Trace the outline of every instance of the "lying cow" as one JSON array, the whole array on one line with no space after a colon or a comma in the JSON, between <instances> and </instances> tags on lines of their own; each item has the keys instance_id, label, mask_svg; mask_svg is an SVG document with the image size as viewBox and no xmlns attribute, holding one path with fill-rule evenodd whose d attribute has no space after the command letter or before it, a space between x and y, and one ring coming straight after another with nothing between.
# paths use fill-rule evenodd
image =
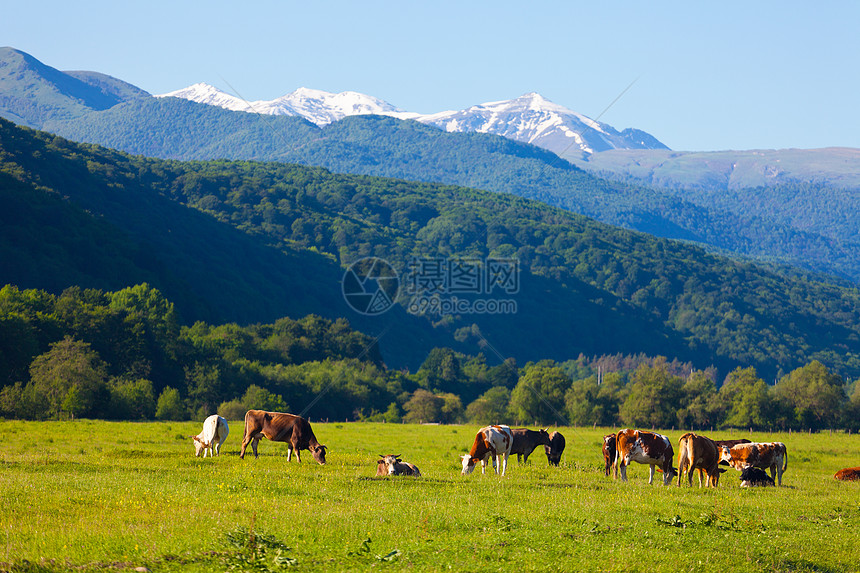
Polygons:
<instances>
[{"instance_id":1,"label":"lying cow","mask_svg":"<svg viewBox=\"0 0 860 573\"><path fill-rule=\"evenodd\" d=\"M671 443L667 437L657 433L641 430L623 429L616 434L616 456L615 479L618 479L619 469L623 481L627 481L626 468L632 462L642 463L650 465L649 484L653 483L655 468L660 468L664 474L663 479L664 485L669 485L677 472L673 465L674 452Z\"/></svg>"},{"instance_id":2,"label":"lying cow","mask_svg":"<svg viewBox=\"0 0 860 573\"><path fill-rule=\"evenodd\" d=\"M605 464L605 475L609 478L612 468L615 467L615 462L617 453L616 446L616 434L613 434L604 435L603 440L602 451Z\"/></svg>"},{"instance_id":3,"label":"lying cow","mask_svg":"<svg viewBox=\"0 0 860 573\"><path fill-rule=\"evenodd\" d=\"M740 477L740 487L761 487L774 486L774 480L772 477L768 476L766 472L759 468L753 467L747 467L742 470Z\"/></svg>"},{"instance_id":4,"label":"lying cow","mask_svg":"<svg viewBox=\"0 0 860 573\"><path fill-rule=\"evenodd\" d=\"M195 436L191 436L195 449L195 456L200 457L202 451L204 459L208 453L210 457L220 454L220 449L229 434L229 428L226 419L216 414L213 414L204 420L202 432Z\"/></svg>"},{"instance_id":5,"label":"lying cow","mask_svg":"<svg viewBox=\"0 0 860 573\"><path fill-rule=\"evenodd\" d=\"M847 468L839 470L834 476L835 479L843 481L860 481L860 467L856 467L852 468Z\"/></svg>"},{"instance_id":6,"label":"lying cow","mask_svg":"<svg viewBox=\"0 0 860 573\"><path fill-rule=\"evenodd\" d=\"M248 410L245 416L244 437L240 452L240 458L244 458L246 448L250 442L255 458L258 457L257 446L260 439L264 437L272 441L287 442L287 460L291 461L292 452L295 451L297 459L301 463L300 450L309 450L318 464L325 464L326 446L319 444L308 421L302 417L286 413L270 412L259 410Z\"/></svg>"},{"instance_id":7,"label":"lying cow","mask_svg":"<svg viewBox=\"0 0 860 573\"><path fill-rule=\"evenodd\" d=\"M499 466L501 466L501 476L505 475L507 463L513 443L513 432L507 425L495 425L482 428L478 431L469 453L462 455L462 475L469 475L479 461L484 475L488 458L493 458L493 465L495 472L499 474Z\"/></svg>"},{"instance_id":8,"label":"lying cow","mask_svg":"<svg viewBox=\"0 0 860 573\"><path fill-rule=\"evenodd\" d=\"M679 439L678 476L678 484L680 488L684 472L688 474L688 484L692 487L693 472L698 469L699 487L702 488L702 476L703 472L707 474L707 487L717 487L721 471L726 471L719 468L720 452L715 442L707 437L688 432Z\"/></svg>"},{"instance_id":9,"label":"lying cow","mask_svg":"<svg viewBox=\"0 0 860 573\"><path fill-rule=\"evenodd\" d=\"M542 429L537 431L524 428L511 429L513 436L513 442L510 453L511 455L516 454L519 462L522 463L527 462L528 457L538 445L551 446L550 437L546 429Z\"/></svg>"},{"instance_id":10,"label":"lying cow","mask_svg":"<svg viewBox=\"0 0 860 573\"><path fill-rule=\"evenodd\" d=\"M550 445L546 445L544 446L548 461L550 465L558 466L560 462L560 459L565 447L565 440L563 436L560 432L555 431L550 434Z\"/></svg>"},{"instance_id":11,"label":"lying cow","mask_svg":"<svg viewBox=\"0 0 860 573\"><path fill-rule=\"evenodd\" d=\"M381 459L377 460L377 476L382 476L386 475L395 476L401 475L418 477L422 474L414 464L403 462L399 454L395 455L380 455Z\"/></svg>"},{"instance_id":12,"label":"lying cow","mask_svg":"<svg viewBox=\"0 0 860 573\"><path fill-rule=\"evenodd\" d=\"M765 469L769 468L771 477L776 479L777 483L781 486L782 475L787 468L787 452L785 444L777 442L769 443L753 443L739 444L732 447L722 446L721 451L721 460L726 462L735 469L740 470L750 467L755 467Z\"/></svg>"}]
</instances>

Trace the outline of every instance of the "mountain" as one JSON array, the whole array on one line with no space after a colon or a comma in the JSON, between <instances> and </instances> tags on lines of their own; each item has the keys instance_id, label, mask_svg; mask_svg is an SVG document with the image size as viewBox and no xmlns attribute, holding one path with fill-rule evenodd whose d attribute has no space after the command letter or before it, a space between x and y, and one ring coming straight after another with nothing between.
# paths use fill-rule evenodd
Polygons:
<instances>
[{"instance_id":1,"label":"mountain","mask_svg":"<svg viewBox=\"0 0 860 573\"><path fill-rule=\"evenodd\" d=\"M149 97L148 93L136 87L106 75L93 72L62 72L44 64L28 54L9 47L1 47L0 52L0 116L33 127L40 127L46 120L77 117L95 110L105 110L123 101L141 97Z\"/></svg>"},{"instance_id":2,"label":"mountain","mask_svg":"<svg viewBox=\"0 0 860 573\"><path fill-rule=\"evenodd\" d=\"M640 130L629 129L619 132L610 126L596 121L549 101L536 93L529 93L513 100L483 103L460 111L449 111L426 115L404 111L382 100L354 92L333 93L302 88L275 100L249 102L204 83L198 84L156 97L175 97L232 110L275 115L300 116L320 126L354 115L382 115L405 119L411 119L455 133L469 132L488 133L535 145L551 151L566 159L586 157L594 153L611 149L669 149L654 137Z\"/></svg>"},{"instance_id":3,"label":"mountain","mask_svg":"<svg viewBox=\"0 0 860 573\"><path fill-rule=\"evenodd\" d=\"M665 189L696 189L718 191L747 189L797 183L816 183L844 189L860 187L860 149L846 148L824 148L820 149L797 149L699 152L683 152L664 150L614 150L596 154L584 159L573 159L576 165L599 176L630 180Z\"/></svg>"},{"instance_id":4,"label":"mountain","mask_svg":"<svg viewBox=\"0 0 860 573\"><path fill-rule=\"evenodd\" d=\"M511 195L450 186L357 175L337 175L320 168L277 163L161 161L75 143L0 121L0 173L11 198L3 202L19 206L0 227L3 260L24 261L31 252L43 257L28 276L15 265L1 267L0 281L28 287L71 285L85 273L94 287L107 280L123 281L125 271L113 277L112 254L134 273L132 281L147 277L173 301L186 322L201 316L214 321L267 322L284 315L348 316L356 328L378 338L388 366L415 368L434 346L450 346L499 359L513 355L519 363L546 358L562 360L580 355L629 354L668 355L703 366L714 364L724 373L738 366L755 366L766 379L817 358L844 377L860 375L860 293L712 255L696 247L612 227L573 213ZM484 293L516 302L507 312L408 313L409 296L379 318L360 315L349 308L341 291L345 266L371 254L385 259L405 277L414 260L467 261L518 260L518 287L506 293ZM64 232L50 232L64 208L76 213ZM93 244L100 245L99 257L88 257Z\"/></svg>"}]
</instances>

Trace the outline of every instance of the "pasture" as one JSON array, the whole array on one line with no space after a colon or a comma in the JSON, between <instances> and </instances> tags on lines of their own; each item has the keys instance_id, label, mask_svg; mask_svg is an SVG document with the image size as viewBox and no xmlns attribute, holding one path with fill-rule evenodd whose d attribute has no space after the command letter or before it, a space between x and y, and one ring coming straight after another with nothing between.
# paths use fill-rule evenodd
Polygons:
<instances>
[{"instance_id":1,"label":"pasture","mask_svg":"<svg viewBox=\"0 0 860 573\"><path fill-rule=\"evenodd\" d=\"M560 467L549 467L541 448L521 467L513 456L504 479L492 474L461 476L459 456L471 446L477 427L354 423L312 424L318 439L329 447L328 464L320 467L306 451L301 465L286 462L286 444L260 441L260 458L238 459L243 423L233 420L220 458L195 458L190 435L200 432L201 423L136 423L81 420L65 422L0 421L0 571L130 570L141 567L154 571L311 571L390 570L433 571L860 571L860 483L836 482L832 476L840 468L860 465L860 435L704 433L716 438L747 437L755 441L784 441L789 451L783 488L740 489L736 470L724 473L718 490L659 485L647 486L647 466L631 465L627 484L603 476L600 439L607 429L558 428L568 440ZM419 467L423 477L375 478L377 454L396 453ZM681 431L666 432L676 451Z\"/></svg>"}]
</instances>

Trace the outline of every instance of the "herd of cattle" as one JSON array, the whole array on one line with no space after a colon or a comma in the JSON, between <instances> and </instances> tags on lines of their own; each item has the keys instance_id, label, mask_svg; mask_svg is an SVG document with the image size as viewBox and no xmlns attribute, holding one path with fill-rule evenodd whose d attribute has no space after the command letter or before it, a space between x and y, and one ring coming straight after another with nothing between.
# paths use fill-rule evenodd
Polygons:
<instances>
[{"instance_id":1,"label":"herd of cattle","mask_svg":"<svg viewBox=\"0 0 860 573\"><path fill-rule=\"evenodd\" d=\"M603 437L603 452L606 476L613 476L627 482L627 466L632 462L649 465L649 484L653 483L655 471L662 472L664 485L669 485L677 475L679 487L685 473L691 487L694 471L698 470L700 488L705 475L707 487L717 487L721 473L726 471L721 465L740 470L741 487L782 485L782 476L787 468L788 458L786 447L782 442L756 443L745 439L729 440L715 440L690 432L681 435L676 468L672 443L666 436L652 431L625 429ZM482 475L490 461L496 473L505 474L509 457L515 453L521 463L539 446L543 445L549 464L558 466L565 447L564 437L556 430L550 434L545 430L513 429L505 425L492 425L479 429L469 452L462 456L462 475L470 474L480 462ZM300 450L309 450L318 463L325 464L326 446L319 443L308 421L297 415L250 409L245 416L240 458L244 458L247 446L251 445L256 458L258 441L263 437L272 441L287 442L287 461L294 451L300 463ZM192 437L196 456L218 455L229 432L227 422L222 416L212 415L205 420L200 434ZM420 471L413 463L403 462L400 454L379 455L376 476L421 476ZM860 481L860 467L839 470L834 476L836 480Z\"/></svg>"}]
</instances>

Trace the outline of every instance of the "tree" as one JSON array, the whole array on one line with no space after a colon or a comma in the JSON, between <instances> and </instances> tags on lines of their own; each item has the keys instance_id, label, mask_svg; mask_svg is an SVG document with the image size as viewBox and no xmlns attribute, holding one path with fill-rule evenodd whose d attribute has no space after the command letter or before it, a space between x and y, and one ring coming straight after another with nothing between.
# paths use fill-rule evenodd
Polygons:
<instances>
[{"instance_id":1,"label":"tree","mask_svg":"<svg viewBox=\"0 0 860 573\"><path fill-rule=\"evenodd\" d=\"M404 404L404 409L407 413L404 420L410 423L437 422L440 421L442 414L442 408L445 403L444 399L424 389L417 389L412 395L410 399Z\"/></svg>"},{"instance_id":2,"label":"tree","mask_svg":"<svg viewBox=\"0 0 860 573\"><path fill-rule=\"evenodd\" d=\"M157 400L156 413L156 418L160 420L174 420L179 421L188 419L188 412L181 398L178 390L170 387L165 387Z\"/></svg>"},{"instance_id":3,"label":"tree","mask_svg":"<svg viewBox=\"0 0 860 573\"><path fill-rule=\"evenodd\" d=\"M484 425L489 424L499 424L507 422L507 413L510 401L511 393L509 389L503 386L496 386L486 391L478 398L467 406L466 413L467 419L471 422Z\"/></svg>"},{"instance_id":4,"label":"tree","mask_svg":"<svg viewBox=\"0 0 860 573\"><path fill-rule=\"evenodd\" d=\"M563 414L565 393L572 383L561 367L540 363L536 365L527 365L511 395L510 411L516 420L525 422L552 423L566 423Z\"/></svg>"},{"instance_id":5,"label":"tree","mask_svg":"<svg viewBox=\"0 0 860 573\"><path fill-rule=\"evenodd\" d=\"M843 389L843 380L837 375L830 373L826 367L818 361L813 361L805 366L794 370L780 380L774 388L775 396L793 412L793 421L802 428L820 429L833 426L838 420L845 397Z\"/></svg>"},{"instance_id":6,"label":"tree","mask_svg":"<svg viewBox=\"0 0 860 573\"><path fill-rule=\"evenodd\" d=\"M44 410L48 417L58 416L63 412L75 416L97 416L103 414L109 399L106 383L107 375L107 367L90 345L67 336L62 340L53 344L49 351L35 358L30 367L30 382L36 395L41 396L44 400Z\"/></svg>"},{"instance_id":7,"label":"tree","mask_svg":"<svg viewBox=\"0 0 860 573\"><path fill-rule=\"evenodd\" d=\"M767 385L763 380L759 378L754 367L738 368L729 373L719 391L719 397L728 407L727 416L722 426L763 429L773 422L774 404Z\"/></svg>"},{"instance_id":8,"label":"tree","mask_svg":"<svg viewBox=\"0 0 860 573\"><path fill-rule=\"evenodd\" d=\"M725 415L725 404L719 398L713 379L704 371L695 371L689 376L682 389L682 399L683 407L678 410L678 423L680 427L697 428L701 429L720 425Z\"/></svg>"},{"instance_id":9,"label":"tree","mask_svg":"<svg viewBox=\"0 0 860 573\"><path fill-rule=\"evenodd\" d=\"M154 418L157 406L154 394L153 384L149 379L141 378L133 380L115 380L111 389L112 398L111 417L118 419L147 420Z\"/></svg>"},{"instance_id":10,"label":"tree","mask_svg":"<svg viewBox=\"0 0 860 573\"><path fill-rule=\"evenodd\" d=\"M677 411L681 401L682 394L683 380L669 373L665 358L659 356L652 365L643 363L637 369L634 375L631 391L620 410L621 417L625 424L636 426L648 426L656 428L666 428L675 425L677 420Z\"/></svg>"}]
</instances>

